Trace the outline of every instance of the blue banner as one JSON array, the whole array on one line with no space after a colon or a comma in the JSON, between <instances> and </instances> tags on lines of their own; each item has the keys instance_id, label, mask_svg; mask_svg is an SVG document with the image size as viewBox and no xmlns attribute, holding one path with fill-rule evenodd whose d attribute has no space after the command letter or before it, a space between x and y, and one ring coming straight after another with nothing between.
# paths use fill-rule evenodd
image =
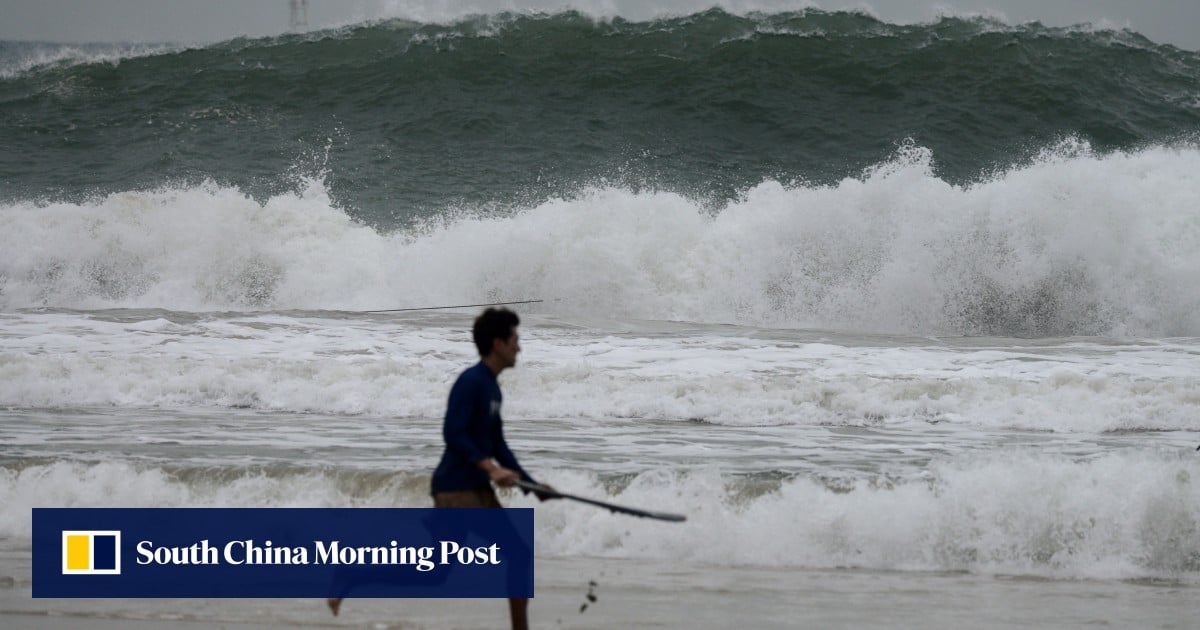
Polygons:
<instances>
[{"instance_id":1,"label":"blue banner","mask_svg":"<svg viewBox=\"0 0 1200 630\"><path fill-rule=\"evenodd\" d=\"M488 598L533 596L533 509L400 509L350 508L327 509L253 508L74 509L34 508L33 513L33 597L159 597L182 598L265 597L343 597Z\"/></svg>"}]
</instances>

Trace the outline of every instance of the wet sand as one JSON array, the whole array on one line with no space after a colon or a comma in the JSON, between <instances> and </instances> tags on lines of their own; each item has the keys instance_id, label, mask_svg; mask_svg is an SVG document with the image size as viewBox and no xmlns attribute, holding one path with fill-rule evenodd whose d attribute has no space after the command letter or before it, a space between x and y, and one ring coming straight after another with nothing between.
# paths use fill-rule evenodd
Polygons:
<instances>
[{"instance_id":1,"label":"wet sand","mask_svg":"<svg viewBox=\"0 0 1200 630\"><path fill-rule=\"evenodd\" d=\"M588 558L538 558L536 597L530 608L533 628L954 628L1085 627L1194 628L1200 620L1200 588L1186 583L1058 580L1012 576L843 570L806 570L747 567L670 566L646 561ZM4 553L4 576L0 582L0 627L11 629L86 628L104 630L123 628L233 628L350 627L381 629L497 628L506 625L506 603L502 600L346 600L339 617L332 617L322 600L97 600L31 599L27 554ZM589 581L595 581L594 602L588 602Z\"/></svg>"}]
</instances>

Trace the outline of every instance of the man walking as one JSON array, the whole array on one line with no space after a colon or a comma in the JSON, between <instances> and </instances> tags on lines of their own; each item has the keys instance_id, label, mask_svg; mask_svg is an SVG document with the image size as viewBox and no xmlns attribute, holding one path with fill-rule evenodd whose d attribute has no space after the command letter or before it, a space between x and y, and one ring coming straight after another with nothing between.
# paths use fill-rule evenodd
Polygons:
<instances>
[{"instance_id":1,"label":"man walking","mask_svg":"<svg viewBox=\"0 0 1200 630\"><path fill-rule=\"evenodd\" d=\"M461 374L451 389L443 429L446 448L432 478L432 492L436 507L500 507L489 481L503 487L510 487L519 479L533 483L532 479L521 467L505 441L500 413L502 395L497 379L502 370L515 366L517 354L521 351L517 329L519 317L510 310L489 308L475 320L472 334L482 360Z\"/></svg>"},{"instance_id":2,"label":"man walking","mask_svg":"<svg viewBox=\"0 0 1200 630\"><path fill-rule=\"evenodd\" d=\"M536 483L520 465L505 441L500 413L502 396L497 377L503 370L515 366L517 354L521 351L517 330L519 316L507 309L488 308L476 319L472 330L474 342L481 356L480 362L460 374L450 392L443 428L443 435L446 447L441 459L432 476L431 493L436 508L502 508L492 486L511 487L519 480ZM512 629L527 630L527 598L509 598ZM326 599L334 616L338 614L344 594ZM551 497L537 493L538 499L545 500Z\"/></svg>"},{"instance_id":3,"label":"man walking","mask_svg":"<svg viewBox=\"0 0 1200 630\"><path fill-rule=\"evenodd\" d=\"M432 477L431 490L435 508L501 508L491 484L509 488L518 480L536 483L520 465L505 441L500 413L502 397L497 378L503 370L515 366L520 347L517 329L519 317L507 309L488 308L473 322L473 339L481 357L480 362L462 373L451 388L443 428L446 449ZM509 598L512 629L523 630L528 627L526 598ZM542 501L549 497L538 495Z\"/></svg>"}]
</instances>

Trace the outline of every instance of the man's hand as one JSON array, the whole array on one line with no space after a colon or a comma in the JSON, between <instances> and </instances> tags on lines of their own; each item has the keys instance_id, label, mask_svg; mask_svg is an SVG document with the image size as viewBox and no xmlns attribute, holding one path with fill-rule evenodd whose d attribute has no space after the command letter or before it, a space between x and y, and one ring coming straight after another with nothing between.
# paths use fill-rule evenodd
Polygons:
<instances>
[{"instance_id":1,"label":"man's hand","mask_svg":"<svg viewBox=\"0 0 1200 630\"><path fill-rule=\"evenodd\" d=\"M519 475L514 471L500 465L492 459L478 461L476 465L485 470L488 474L491 481L500 487L512 487L519 478Z\"/></svg>"}]
</instances>

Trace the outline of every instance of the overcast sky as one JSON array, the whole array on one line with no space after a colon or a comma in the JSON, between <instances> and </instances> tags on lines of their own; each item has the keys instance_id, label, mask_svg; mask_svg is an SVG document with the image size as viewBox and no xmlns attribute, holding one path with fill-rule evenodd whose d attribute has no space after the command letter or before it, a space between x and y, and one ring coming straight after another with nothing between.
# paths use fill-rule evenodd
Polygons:
<instances>
[{"instance_id":1,"label":"overcast sky","mask_svg":"<svg viewBox=\"0 0 1200 630\"><path fill-rule=\"evenodd\" d=\"M308 0L309 27L331 26L384 17L405 17L424 20L443 20L467 13L495 12L499 10L556 10L570 5L596 15L618 15L641 20L657 13L687 13L718 4L738 11L754 9L774 10L815 6L828 9L863 8L888 21L910 22L927 20L948 9L953 13L988 13L1011 22L1039 21L1056 26L1089 23L1131 28L1154 40L1193 50L1200 50L1200 0L875 0L868 2L847 0L435 0ZM0 39L79 42L208 42L244 35L258 36L281 33L288 28L289 16L288 0L0 0Z\"/></svg>"}]
</instances>

